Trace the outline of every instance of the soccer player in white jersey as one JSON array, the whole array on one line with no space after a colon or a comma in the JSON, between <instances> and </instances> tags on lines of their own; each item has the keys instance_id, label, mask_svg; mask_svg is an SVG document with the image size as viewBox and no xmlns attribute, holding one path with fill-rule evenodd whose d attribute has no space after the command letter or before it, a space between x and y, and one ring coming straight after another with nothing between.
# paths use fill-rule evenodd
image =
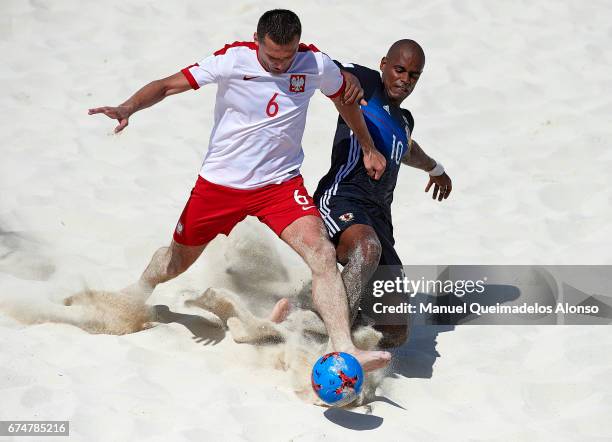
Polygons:
<instances>
[{"instance_id":1,"label":"soccer player in white jersey","mask_svg":"<svg viewBox=\"0 0 612 442\"><path fill-rule=\"evenodd\" d=\"M233 227L248 215L256 216L297 252L312 270L312 301L325 324L334 349L354 354L367 372L389 364L391 356L387 351L361 351L352 344L346 293L336 262L335 248L328 238L317 208L305 188L299 171L303 158L301 143L309 101L317 88L331 99L358 139L364 154L363 161L368 174L374 179L380 179L386 165L385 157L376 150L356 101L362 94L360 87L346 85L346 79L329 57L314 46L299 43L302 24L292 11L276 9L264 13L258 23L253 42L236 42L171 76L148 83L120 106L89 109L90 114L102 113L120 122L114 132L123 130L134 112L147 108L168 96L217 83L214 125L200 174L177 224L171 245L157 250L135 287L145 300L158 284L172 279L187 270L217 234L229 234Z\"/></svg>"}]
</instances>

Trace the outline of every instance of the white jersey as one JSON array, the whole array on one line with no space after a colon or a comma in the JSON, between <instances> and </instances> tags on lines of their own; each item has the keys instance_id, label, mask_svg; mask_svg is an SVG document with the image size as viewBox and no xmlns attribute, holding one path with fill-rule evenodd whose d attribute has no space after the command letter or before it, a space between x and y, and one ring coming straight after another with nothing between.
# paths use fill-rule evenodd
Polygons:
<instances>
[{"instance_id":1,"label":"white jersey","mask_svg":"<svg viewBox=\"0 0 612 442\"><path fill-rule=\"evenodd\" d=\"M326 54L320 52L312 45L300 44L299 50L289 70L282 74L272 74L264 69L257 58L257 46L252 42L236 42L226 46L200 62L182 70L194 90L211 82L218 84L214 114L214 125L200 174L204 179L217 184L240 189L255 188L274 183L278 184L297 176L304 157L301 142L305 126L308 104L316 89L333 98L343 91L344 79L339 69Z\"/></svg>"}]
</instances>

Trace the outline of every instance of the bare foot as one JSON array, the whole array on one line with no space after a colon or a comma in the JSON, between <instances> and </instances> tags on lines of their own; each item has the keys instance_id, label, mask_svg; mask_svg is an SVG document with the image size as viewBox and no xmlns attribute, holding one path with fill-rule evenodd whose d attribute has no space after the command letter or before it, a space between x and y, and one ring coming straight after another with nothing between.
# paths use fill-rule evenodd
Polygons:
<instances>
[{"instance_id":1,"label":"bare foot","mask_svg":"<svg viewBox=\"0 0 612 442\"><path fill-rule=\"evenodd\" d=\"M227 325L235 342L240 343L250 343L252 344L261 342L265 340L283 341L286 339L278 328L272 322L253 317L246 321L236 317L232 317L227 320Z\"/></svg>"},{"instance_id":2,"label":"bare foot","mask_svg":"<svg viewBox=\"0 0 612 442\"><path fill-rule=\"evenodd\" d=\"M290 313L291 307L288 298L282 298L276 303L271 312L269 318L270 321L276 323L280 323L284 321Z\"/></svg>"},{"instance_id":3,"label":"bare foot","mask_svg":"<svg viewBox=\"0 0 612 442\"><path fill-rule=\"evenodd\" d=\"M359 361L362 367L365 372L372 371L382 368L386 366L390 363L391 359L391 353L384 351L367 351L355 349L349 352Z\"/></svg>"},{"instance_id":4,"label":"bare foot","mask_svg":"<svg viewBox=\"0 0 612 442\"><path fill-rule=\"evenodd\" d=\"M130 298L121 293L90 290L86 290L64 299L64 305L83 309L80 317L73 321L64 321L73 324L91 333L103 333L120 335L140 331L146 328L145 324L149 323L155 319L154 311L142 301Z\"/></svg>"},{"instance_id":5,"label":"bare foot","mask_svg":"<svg viewBox=\"0 0 612 442\"><path fill-rule=\"evenodd\" d=\"M185 301L185 305L199 307L209 311L216 315L226 324L228 319L232 317L244 318L252 316L248 310L242 305L237 296L230 292L220 289L208 288L200 297L194 300L189 300Z\"/></svg>"}]
</instances>

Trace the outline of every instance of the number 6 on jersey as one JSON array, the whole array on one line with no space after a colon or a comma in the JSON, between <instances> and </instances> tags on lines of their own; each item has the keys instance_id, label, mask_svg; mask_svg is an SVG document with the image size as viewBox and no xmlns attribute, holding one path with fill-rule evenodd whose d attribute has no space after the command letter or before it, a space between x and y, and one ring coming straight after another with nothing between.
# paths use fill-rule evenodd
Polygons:
<instances>
[{"instance_id":1,"label":"number 6 on jersey","mask_svg":"<svg viewBox=\"0 0 612 442\"><path fill-rule=\"evenodd\" d=\"M273 117L277 114L279 110L279 106L277 102L274 101L278 95L278 93L274 93L274 94L268 103L266 108L266 112L269 117Z\"/></svg>"}]
</instances>

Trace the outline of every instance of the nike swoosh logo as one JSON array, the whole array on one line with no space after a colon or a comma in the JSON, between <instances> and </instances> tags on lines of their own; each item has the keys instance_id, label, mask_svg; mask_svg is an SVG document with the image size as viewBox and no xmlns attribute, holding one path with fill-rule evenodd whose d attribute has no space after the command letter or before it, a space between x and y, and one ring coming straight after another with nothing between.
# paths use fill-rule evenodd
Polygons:
<instances>
[{"instance_id":1,"label":"nike swoosh logo","mask_svg":"<svg viewBox=\"0 0 612 442\"><path fill-rule=\"evenodd\" d=\"M243 80L250 80L255 79L260 77L258 76L250 76L244 75L243 78Z\"/></svg>"},{"instance_id":2,"label":"nike swoosh logo","mask_svg":"<svg viewBox=\"0 0 612 442\"><path fill-rule=\"evenodd\" d=\"M306 210L317 207L315 206L308 206L306 207L302 207L302 210Z\"/></svg>"}]
</instances>

